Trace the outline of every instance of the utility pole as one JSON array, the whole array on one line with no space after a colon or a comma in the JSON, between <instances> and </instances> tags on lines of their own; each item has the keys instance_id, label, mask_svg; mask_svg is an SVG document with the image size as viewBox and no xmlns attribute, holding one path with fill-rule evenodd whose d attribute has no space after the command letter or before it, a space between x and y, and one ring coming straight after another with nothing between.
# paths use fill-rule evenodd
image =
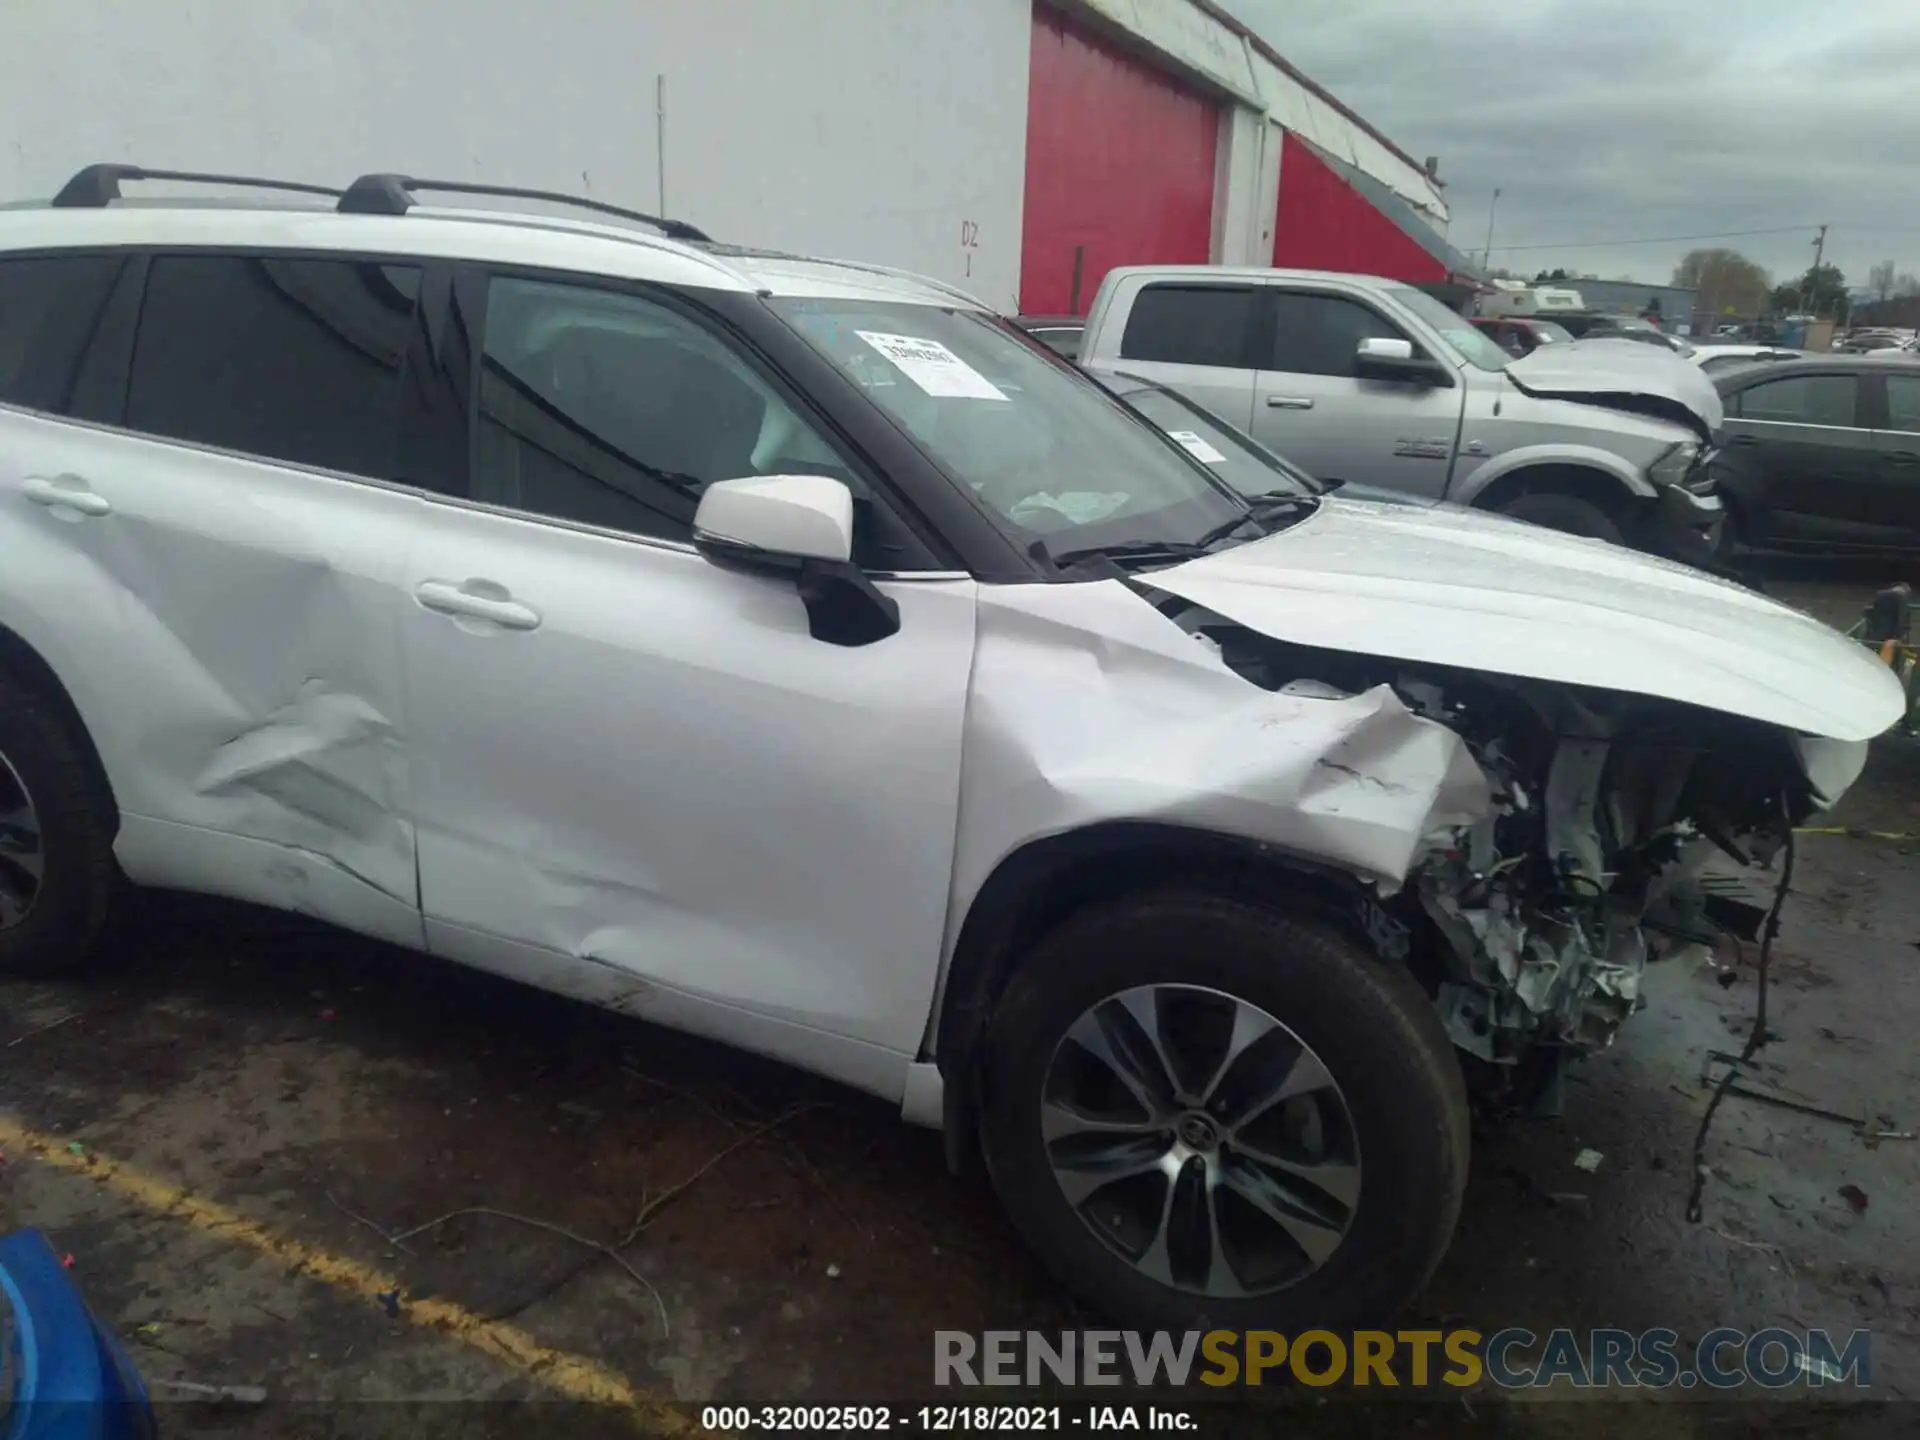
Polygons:
<instances>
[{"instance_id":1,"label":"utility pole","mask_svg":"<svg viewBox=\"0 0 1920 1440\"><path fill-rule=\"evenodd\" d=\"M1483 252L1483 265L1487 270L1491 271L1491 252L1497 203L1502 192L1497 186L1493 191L1489 207L1489 215L1485 248Z\"/></svg>"},{"instance_id":2,"label":"utility pole","mask_svg":"<svg viewBox=\"0 0 1920 1440\"><path fill-rule=\"evenodd\" d=\"M1813 267L1808 274L1807 283L1803 288L1803 309L1812 310L1812 290L1814 274L1821 266L1823 258L1825 236L1829 227L1822 223L1818 228L1818 235L1813 243L1816 251Z\"/></svg>"}]
</instances>

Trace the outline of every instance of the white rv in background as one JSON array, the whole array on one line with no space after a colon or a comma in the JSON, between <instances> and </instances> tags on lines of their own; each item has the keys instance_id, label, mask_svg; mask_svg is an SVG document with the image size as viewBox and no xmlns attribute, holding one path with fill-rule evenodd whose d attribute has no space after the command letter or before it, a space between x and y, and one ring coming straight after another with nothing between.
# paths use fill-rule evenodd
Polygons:
<instances>
[{"instance_id":1,"label":"white rv in background","mask_svg":"<svg viewBox=\"0 0 1920 1440\"><path fill-rule=\"evenodd\" d=\"M1526 317L1549 316L1555 313L1584 311L1585 307L1580 291L1566 288L1518 285L1513 282L1495 282L1496 292L1480 296L1476 313L1488 317Z\"/></svg>"}]
</instances>

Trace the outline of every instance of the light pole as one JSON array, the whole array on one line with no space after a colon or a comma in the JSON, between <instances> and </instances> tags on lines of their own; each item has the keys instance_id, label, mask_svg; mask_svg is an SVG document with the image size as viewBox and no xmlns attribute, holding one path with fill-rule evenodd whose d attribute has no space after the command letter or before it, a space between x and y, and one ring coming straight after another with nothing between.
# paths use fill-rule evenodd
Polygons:
<instances>
[{"instance_id":1,"label":"light pole","mask_svg":"<svg viewBox=\"0 0 1920 1440\"><path fill-rule=\"evenodd\" d=\"M1502 192L1497 186L1493 191L1489 206L1489 214L1485 247L1483 253L1483 264L1487 270L1491 271L1491 250L1497 204Z\"/></svg>"}]
</instances>

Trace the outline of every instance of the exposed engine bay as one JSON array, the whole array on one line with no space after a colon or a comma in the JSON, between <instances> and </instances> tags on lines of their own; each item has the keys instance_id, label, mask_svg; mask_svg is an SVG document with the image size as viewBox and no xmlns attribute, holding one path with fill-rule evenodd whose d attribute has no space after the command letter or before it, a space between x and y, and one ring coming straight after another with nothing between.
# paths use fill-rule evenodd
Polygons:
<instances>
[{"instance_id":1,"label":"exposed engine bay","mask_svg":"<svg viewBox=\"0 0 1920 1440\"><path fill-rule=\"evenodd\" d=\"M1563 1060L1608 1046L1621 1023L1641 1005L1642 975L1649 961L1703 959L1721 934L1752 940L1766 918L1771 866L1797 822L1833 799L1858 772L1865 747L1799 738L1781 728L1663 699L1316 649L1278 641L1174 600L1175 621L1210 645L1239 676L1272 692L1340 698L1385 684L1414 712L1460 735L1493 787L1495 811L1467 829L1442 837L1399 889L1366 901L1363 922L1380 951L1411 966L1426 984L1458 1049L1479 1060L1477 1080L1536 1113L1557 1110L1557 1081Z\"/></svg>"}]
</instances>

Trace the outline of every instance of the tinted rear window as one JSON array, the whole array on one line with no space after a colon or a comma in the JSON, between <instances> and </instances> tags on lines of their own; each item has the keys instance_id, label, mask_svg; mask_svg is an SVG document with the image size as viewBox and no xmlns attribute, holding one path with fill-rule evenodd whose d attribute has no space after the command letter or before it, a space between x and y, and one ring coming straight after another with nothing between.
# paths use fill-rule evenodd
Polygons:
<instances>
[{"instance_id":1,"label":"tinted rear window","mask_svg":"<svg viewBox=\"0 0 1920 1440\"><path fill-rule=\"evenodd\" d=\"M0 259L0 401L55 413L67 413L92 339L104 313L124 260L112 255Z\"/></svg>"},{"instance_id":2,"label":"tinted rear window","mask_svg":"<svg viewBox=\"0 0 1920 1440\"><path fill-rule=\"evenodd\" d=\"M1249 287L1152 285L1142 290L1135 300L1122 339L1122 358L1232 368L1246 367L1256 292Z\"/></svg>"},{"instance_id":3,"label":"tinted rear window","mask_svg":"<svg viewBox=\"0 0 1920 1440\"><path fill-rule=\"evenodd\" d=\"M401 367L420 285L420 270L380 263L271 257L162 256L152 263L140 324L128 401L128 426L146 433L356 474L385 478L392 470Z\"/></svg>"}]
</instances>

